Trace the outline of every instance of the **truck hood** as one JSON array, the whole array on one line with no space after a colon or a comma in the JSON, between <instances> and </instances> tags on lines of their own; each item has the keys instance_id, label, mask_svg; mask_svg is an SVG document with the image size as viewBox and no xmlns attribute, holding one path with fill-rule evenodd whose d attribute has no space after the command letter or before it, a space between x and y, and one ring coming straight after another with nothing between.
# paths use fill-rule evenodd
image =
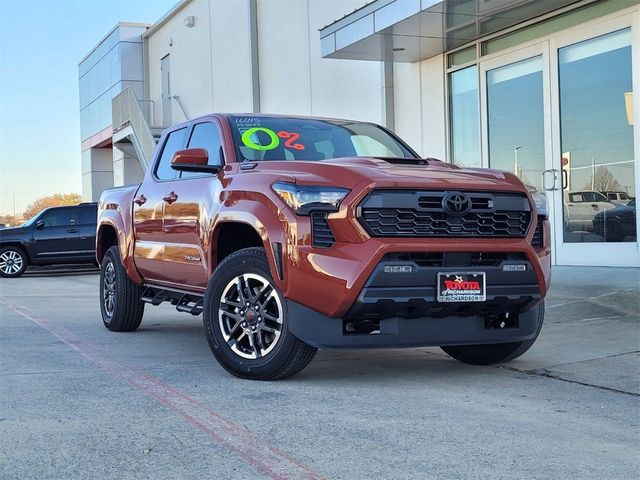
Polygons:
<instances>
[{"instance_id":1,"label":"truck hood","mask_svg":"<svg viewBox=\"0 0 640 480\"><path fill-rule=\"evenodd\" d=\"M463 168L437 160L431 159L420 160L403 163L403 159L392 159L361 157L344 158L318 161L276 161L260 162L251 172L275 175L281 174L281 180L310 185L328 185L353 189L357 187L435 189L486 190L495 190L526 191L525 187L517 177L507 172L489 169Z\"/></svg>"},{"instance_id":2,"label":"truck hood","mask_svg":"<svg viewBox=\"0 0 640 480\"><path fill-rule=\"evenodd\" d=\"M11 227L0 229L0 239L5 240L21 238L29 229L31 227L20 226L15 227Z\"/></svg>"}]
</instances>

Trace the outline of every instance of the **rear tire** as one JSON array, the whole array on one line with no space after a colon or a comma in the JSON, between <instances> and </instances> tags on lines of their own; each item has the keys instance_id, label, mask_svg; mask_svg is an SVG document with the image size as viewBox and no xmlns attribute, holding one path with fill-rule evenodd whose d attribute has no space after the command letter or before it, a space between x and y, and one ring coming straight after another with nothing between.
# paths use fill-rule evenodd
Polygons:
<instances>
[{"instance_id":1,"label":"rear tire","mask_svg":"<svg viewBox=\"0 0 640 480\"><path fill-rule=\"evenodd\" d=\"M258 380L276 380L292 376L304 369L314 356L317 350L298 339L288 329L286 304L271 275L264 249L255 247L240 250L226 257L216 269L209 282L204 301L203 322L208 342L214 356L224 369L237 377Z\"/></svg>"},{"instance_id":2,"label":"rear tire","mask_svg":"<svg viewBox=\"0 0 640 480\"><path fill-rule=\"evenodd\" d=\"M121 261L118 246L113 246L107 250L101 264L100 275L100 304L103 323L106 328L115 332L126 332L135 331L140 325L144 311L144 304L141 300L143 288L132 281L128 276Z\"/></svg>"},{"instance_id":3,"label":"rear tire","mask_svg":"<svg viewBox=\"0 0 640 480\"><path fill-rule=\"evenodd\" d=\"M543 301L537 307L537 329L533 338L527 341L519 342L495 344L475 345L449 346L442 346L441 349L447 354L453 358L464 363L475 365L488 365L507 362L519 357L529 350L536 340L539 335L543 324L545 309Z\"/></svg>"},{"instance_id":4,"label":"rear tire","mask_svg":"<svg viewBox=\"0 0 640 480\"><path fill-rule=\"evenodd\" d=\"M18 277L24 273L28 265L28 258L25 251L21 247L15 246L7 246L0 249L0 277L13 278Z\"/></svg>"}]
</instances>

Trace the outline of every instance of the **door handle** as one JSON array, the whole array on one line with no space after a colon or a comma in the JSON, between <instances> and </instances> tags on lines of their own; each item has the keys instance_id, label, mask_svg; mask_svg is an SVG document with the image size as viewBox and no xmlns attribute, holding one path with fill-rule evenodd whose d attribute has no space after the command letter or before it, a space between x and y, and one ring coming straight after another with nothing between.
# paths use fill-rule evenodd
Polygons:
<instances>
[{"instance_id":1,"label":"door handle","mask_svg":"<svg viewBox=\"0 0 640 480\"><path fill-rule=\"evenodd\" d=\"M552 191L557 190L556 183L557 178L556 171L555 169L547 169L549 170L544 170L542 173L542 179L543 189L547 191ZM553 182L551 186L549 188L547 185L547 173L551 173L553 177Z\"/></svg>"},{"instance_id":2,"label":"door handle","mask_svg":"<svg viewBox=\"0 0 640 480\"><path fill-rule=\"evenodd\" d=\"M72 229L68 229L67 232L70 233L78 233L78 229L74 228L70 228Z\"/></svg>"},{"instance_id":3,"label":"door handle","mask_svg":"<svg viewBox=\"0 0 640 480\"><path fill-rule=\"evenodd\" d=\"M173 191L168 194L162 197L164 201L170 204L174 203L178 199L178 195L174 192Z\"/></svg>"},{"instance_id":4,"label":"door handle","mask_svg":"<svg viewBox=\"0 0 640 480\"><path fill-rule=\"evenodd\" d=\"M140 196L134 199L134 204L135 202L138 206L142 206L147 201L146 197L142 194Z\"/></svg>"}]
</instances>

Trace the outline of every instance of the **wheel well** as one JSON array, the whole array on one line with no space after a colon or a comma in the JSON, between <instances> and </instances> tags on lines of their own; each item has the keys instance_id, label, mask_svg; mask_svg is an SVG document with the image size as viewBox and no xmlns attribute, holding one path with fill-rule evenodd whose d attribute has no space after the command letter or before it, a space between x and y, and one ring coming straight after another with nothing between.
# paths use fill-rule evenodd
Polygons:
<instances>
[{"instance_id":1,"label":"wheel well","mask_svg":"<svg viewBox=\"0 0 640 480\"><path fill-rule=\"evenodd\" d=\"M263 247L264 245L260 236L254 228L246 224L228 222L221 225L218 230L216 246L216 265L223 261L226 257L238 250L251 247Z\"/></svg>"},{"instance_id":2,"label":"wheel well","mask_svg":"<svg viewBox=\"0 0 640 480\"><path fill-rule=\"evenodd\" d=\"M99 234L99 241L97 242L98 248L96 252L97 260L101 262L106 252L109 248L113 246L118 245L118 240L116 231L113 227L109 226L101 227Z\"/></svg>"},{"instance_id":3,"label":"wheel well","mask_svg":"<svg viewBox=\"0 0 640 480\"><path fill-rule=\"evenodd\" d=\"M24 252L27 257L28 260L31 261L29 254L27 250L24 245L18 242L6 242L8 243L4 243L0 244L0 248L9 247L17 247Z\"/></svg>"}]
</instances>

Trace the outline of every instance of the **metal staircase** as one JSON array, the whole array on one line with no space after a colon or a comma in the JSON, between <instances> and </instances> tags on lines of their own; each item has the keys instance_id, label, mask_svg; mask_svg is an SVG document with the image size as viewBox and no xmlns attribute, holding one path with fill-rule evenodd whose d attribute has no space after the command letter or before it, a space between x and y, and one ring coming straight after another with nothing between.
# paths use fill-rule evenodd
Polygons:
<instances>
[{"instance_id":1,"label":"metal staircase","mask_svg":"<svg viewBox=\"0 0 640 480\"><path fill-rule=\"evenodd\" d=\"M145 171L152 160L157 142L164 127L149 126L155 118L154 103L150 100L138 100L131 88L127 87L112 99L112 105L113 145L130 156L138 159L142 167ZM145 107L143 112L141 104Z\"/></svg>"}]
</instances>

